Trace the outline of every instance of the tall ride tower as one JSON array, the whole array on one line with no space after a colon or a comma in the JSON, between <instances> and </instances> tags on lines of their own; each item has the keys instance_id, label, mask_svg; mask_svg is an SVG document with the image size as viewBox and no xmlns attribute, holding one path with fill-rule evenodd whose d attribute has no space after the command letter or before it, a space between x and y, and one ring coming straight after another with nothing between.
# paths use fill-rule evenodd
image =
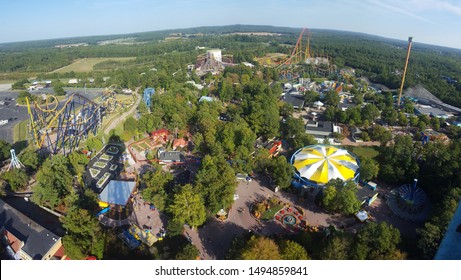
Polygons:
<instances>
[{"instance_id":1,"label":"tall ride tower","mask_svg":"<svg viewBox=\"0 0 461 280\"><path fill-rule=\"evenodd\" d=\"M399 95L397 102L397 105L400 106L402 94L403 89L404 85L407 68L409 60L411 48L412 46L412 41L413 37L409 37L408 40L408 46L406 60L405 64L404 69L402 80L400 88Z\"/></svg>"},{"instance_id":2,"label":"tall ride tower","mask_svg":"<svg viewBox=\"0 0 461 280\"><path fill-rule=\"evenodd\" d=\"M11 156L11 160L10 164L8 168L8 171L12 169L13 168L19 168L17 169L24 167L24 166L20 161L16 155L14 149L12 149L10 150Z\"/></svg>"}]
</instances>

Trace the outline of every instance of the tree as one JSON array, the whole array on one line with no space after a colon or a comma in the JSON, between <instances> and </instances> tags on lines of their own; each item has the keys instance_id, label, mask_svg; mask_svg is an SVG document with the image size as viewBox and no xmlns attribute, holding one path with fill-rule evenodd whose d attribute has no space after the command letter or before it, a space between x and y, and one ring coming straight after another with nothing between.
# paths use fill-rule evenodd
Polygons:
<instances>
[{"instance_id":1,"label":"tree","mask_svg":"<svg viewBox=\"0 0 461 280\"><path fill-rule=\"evenodd\" d=\"M18 191L22 191L28 185L29 177L24 170L20 169L13 168L13 169L8 171L1 174L0 175L1 179L5 180L9 185L12 191L16 192Z\"/></svg>"},{"instance_id":2,"label":"tree","mask_svg":"<svg viewBox=\"0 0 461 280\"><path fill-rule=\"evenodd\" d=\"M409 121L405 114L403 112L399 112L398 115L398 124L402 126L407 126L409 123Z\"/></svg>"},{"instance_id":3,"label":"tree","mask_svg":"<svg viewBox=\"0 0 461 280\"><path fill-rule=\"evenodd\" d=\"M357 189L355 182L351 181L344 183L344 181L340 179L333 179L328 182L326 186L327 186L323 192L322 203L323 207L329 211L338 212L344 214L353 214L357 212L360 207L360 201L358 200L356 195Z\"/></svg>"},{"instance_id":4,"label":"tree","mask_svg":"<svg viewBox=\"0 0 461 280\"><path fill-rule=\"evenodd\" d=\"M299 244L294 241L288 240L284 240L282 241L281 241L279 246L281 259L286 260L308 260L310 259L305 249Z\"/></svg>"},{"instance_id":5,"label":"tree","mask_svg":"<svg viewBox=\"0 0 461 280\"><path fill-rule=\"evenodd\" d=\"M37 175L37 181L32 198L33 201L40 205L47 205L52 208L56 207L58 204L62 203L65 196L69 194L72 188L72 174L70 173L68 165L69 163L66 157L62 155L54 155L53 157L46 160Z\"/></svg>"},{"instance_id":6,"label":"tree","mask_svg":"<svg viewBox=\"0 0 461 280\"><path fill-rule=\"evenodd\" d=\"M95 152L100 151L98 150L102 149L103 145L102 141L98 138L94 137L90 138L88 138L86 142L86 147L87 145L88 150Z\"/></svg>"},{"instance_id":7,"label":"tree","mask_svg":"<svg viewBox=\"0 0 461 280\"><path fill-rule=\"evenodd\" d=\"M65 95L65 91L64 91L62 82L58 80L53 83L53 89L55 93L59 96Z\"/></svg>"},{"instance_id":8,"label":"tree","mask_svg":"<svg viewBox=\"0 0 461 280\"><path fill-rule=\"evenodd\" d=\"M430 124L433 129L435 130L439 130L441 125L440 119L437 117L432 117L430 120Z\"/></svg>"},{"instance_id":9,"label":"tree","mask_svg":"<svg viewBox=\"0 0 461 280\"><path fill-rule=\"evenodd\" d=\"M20 154L19 157L20 161L23 163L26 168L26 169L35 171L41 165L42 159L37 152L31 149L27 149L27 150Z\"/></svg>"},{"instance_id":10,"label":"tree","mask_svg":"<svg viewBox=\"0 0 461 280\"><path fill-rule=\"evenodd\" d=\"M137 133L137 130L138 124L137 120L130 116L125 121L123 127L124 127L124 131L128 132L131 136L130 138Z\"/></svg>"},{"instance_id":11,"label":"tree","mask_svg":"<svg viewBox=\"0 0 461 280\"><path fill-rule=\"evenodd\" d=\"M172 214L173 218L172 217L173 222L181 224L187 224L193 228L195 228L203 224L206 220L206 216L205 207L202 199L199 194L194 191L191 185L187 184L181 188L180 192L174 195L174 199L172 203L169 208L169 212Z\"/></svg>"},{"instance_id":12,"label":"tree","mask_svg":"<svg viewBox=\"0 0 461 280\"><path fill-rule=\"evenodd\" d=\"M400 232L392 226L384 222L380 223L372 223L367 224L359 230L355 238L352 248L352 258L362 260L366 259L377 260L395 259L395 256L402 254L396 254L397 246L400 242Z\"/></svg>"},{"instance_id":13,"label":"tree","mask_svg":"<svg viewBox=\"0 0 461 280\"><path fill-rule=\"evenodd\" d=\"M284 156L280 156L278 157L272 158L271 163L269 169L270 175L273 180L274 184L278 186L283 189L289 187L293 176L293 168L291 165Z\"/></svg>"},{"instance_id":14,"label":"tree","mask_svg":"<svg viewBox=\"0 0 461 280\"><path fill-rule=\"evenodd\" d=\"M279 248L276 243L272 240L266 237L260 237L252 236L248 242L243 250L242 250L240 258L244 260L280 260L281 258L279 251Z\"/></svg>"},{"instance_id":15,"label":"tree","mask_svg":"<svg viewBox=\"0 0 461 280\"><path fill-rule=\"evenodd\" d=\"M24 78L22 79L21 79L12 84L12 89L15 90L26 89L25 86L25 84L29 83L28 79Z\"/></svg>"},{"instance_id":16,"label":"tree","mask_svg":"<svg viewBox=\"0 0 461 280\"><path fill-rule=\"evenodd\" d=\"M79 259L83 259L87 256L94 255L100 259L103 257L104 241L103 235L97 219L94 215L92 215L86 210L75 207L71 207L67 214L61 217L61 220L65 229L66 229L67 233L63 238L63 244L66 249L66 254L72 259L78 260Z\"/></svg>"},{"instance_id":17,"label":"tree","mask_svg":"<svg viewBox=\"0 0 461 280\"><path fill-rule=\"evenodd\" d=\"M360 161L360 176L361 180L365 182L373 179L376 178L379 172L379 167L378 163L375 160L368 158L363 157Z\"/></svg>"},{"instance_id":18,"label":"tree","mask_svg":"<svg viewBox=\"0 0 461 280\"><path fill-rule=\"evenodd\" d=\"M380 141L383 146L385 144L392 139L392 135L390 131L384 127L379 125L375 125L372 130L371 135L372 140L376 141Z\"/></svg>"},{"instance_id":19,"label":"tree","mask_svg":"<svg viewBox=\"0 0 461 280\"><path fill-rule=\"evenodd\" d=\"M336 107L339 105L340 100L340 96L334 91L328 91L325 96L325 102L326 104L331 106Z\"/></svg>"},{"instance_id":20,"label":"tree","mask_svg":"<svg viewBox=\"0 0 461 280\"><path fill-rule=\"evenodd\" d=\"M320 253L320 258L323 260L345 260L349 259L349 249L351 245L351 241L346 234L335 234L329 236L326 240L324 244Z\"/></svg>"},{"instance_id":21,"label":"tree","mask_svg":"<svg viewBox=\"0 0 461 280\"><path fill-rule=\"evenodd\" d=\"M196 260L199 256L200 254L198 250L194 245L189 243L190 244L186 244L176 256L175 259L178 260Z\"/></svg>"},{"instance_id":22,"label":"tree","mask_svg":"<svg viewBox=\"0 0 461 280\"><path fill-rule=\"evenodd\" d=\"M414 144L410 136L396 136L394 140L395 144L388 147L383 147L383 151L380 155L379 161L381 164L379 170L379 177L385 181L394 183L399 182L410 182L417 176L419 169L416 159L417 155L417 147L422 144L418 143L418 142Z\"/></svg>"},{"instance_id":23,"label":"tree","mask_svg":"<svg viewBox=\"0 0 461 280\"><path fill-rule=\"evenodd\" d=\"M390 125L394 125L397 121L398 115L397 111L392 107L387 107L382 111L381 116L382 120L388 124Z\"/></svg>"},{"instance_id":24,"label":"tree","mask_svg":"<svg viewBox=\"0 0 461 280\"><path fill-rule=\"evenodd\" d=\"M11 144L3 140L0 140L0 162L5 160L6 159L10 157Z\"/></svg>"},{"instance_id":25,"label":"tree","mask_svg":"<svg viewBox=\"0 0 461 280\"><path fill-rule=\"evenodd\" d=\"M168 186L172 183L173 177L171 173L163 171L159 165L154 171L149 171L145 173L142 177L142 181L145 185L145 187L142 191L143 198L147 201L154 204L160 211L164 210L168 196L167 195L167 191Z\"/></svg>"},{"instance_id":26,"label":"tree","mask_svg":"<svg viewBox=\"0 0 461 280\"><path fill-rule=\"evenodd\" d=\"M68 155L69 162L72 168L73 174L76 175L80 175L80 176L84 173L85 169L85 167L89 162L90 161L86 155L78 151L73 151L72 153Z\"/></svg>"},{"instance_id":27,"label":"tree","mask_svg":"<svg viewBox=\"0 0 461 280\"><path fill-rule=\"evenodd\" d=\"M201 165L196 176L196 188L199 194L203 197L206 207L211 211L217 211L222 208L227 208L231 206L233 202L233 195L234 195L237 183L236 183L234 170L232 168L225 160L222 155L213 156L206 155L202 160Z\"/></svg>"}]
</instances>

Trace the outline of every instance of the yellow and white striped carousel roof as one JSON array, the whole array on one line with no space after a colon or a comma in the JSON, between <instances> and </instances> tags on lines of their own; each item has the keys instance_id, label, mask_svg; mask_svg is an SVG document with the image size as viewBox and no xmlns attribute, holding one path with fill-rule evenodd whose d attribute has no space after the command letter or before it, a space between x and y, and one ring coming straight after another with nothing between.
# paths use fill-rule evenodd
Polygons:
<instances>
[{"instance_id":1,"label":"yellow and white striped carousel roof","mask_svg":"<svg viewBox=\"0 0 461 280\"><path fill-rule=\"evenodd\" d=\"M319 184L326 184L329 180L339 178L345 181L354 178L356 172L359 167L357 159L350 153L346 150L332 146L316 145L306 147L297 152L293 157L292 162L293 165L299 173L300 176L311 181L313 181Z\"/></svg>"}]
</instances>

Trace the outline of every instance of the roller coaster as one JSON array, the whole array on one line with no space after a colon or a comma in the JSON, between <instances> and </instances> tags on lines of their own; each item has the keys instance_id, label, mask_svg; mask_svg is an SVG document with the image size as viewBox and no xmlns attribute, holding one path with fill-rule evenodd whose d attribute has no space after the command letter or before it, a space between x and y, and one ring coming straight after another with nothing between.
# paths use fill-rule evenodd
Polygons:
<instances>
[{"instance_id":1,"label":"roller coaster","mask_svg":"<svg viewBox=\"0 0 461 280\"><path fill-rule=\"evenodd\" d=\"M314 56L311 49L310 44L310 33L307 28L303 28L291 53L288 57L279 64L276 68L280 70L281 79L282 78L289 80L301 74L305 71L304 67L299 67L302 65L309 65L309 72L312 72L324 77L329 75L333 70L332 64L330 58L326 56ZM303 43L303 42L303 37L306 43L305 49Z\"/></svg>"},{"instance_id":2,"label":"roller coaster","mask_svg":"<svg viewBox=\"0 0 461 280\"><path fill-rule=\"evenodd\" d=\"M113 112L118 105L116 98L116 86L113 85L103 90L100 102L95 102L77 93L70 94L66 99L60 102L54 95L47 95L41 104L35 101L32 103L26 98L29 117L29 127L30 137L37 148L44 151L54 154L61 152L65 154L72 152L79 144L82 140L86 140L90 134L96 135L98 128L101 126L103 117Z\"/></svg>"}]
</instances>

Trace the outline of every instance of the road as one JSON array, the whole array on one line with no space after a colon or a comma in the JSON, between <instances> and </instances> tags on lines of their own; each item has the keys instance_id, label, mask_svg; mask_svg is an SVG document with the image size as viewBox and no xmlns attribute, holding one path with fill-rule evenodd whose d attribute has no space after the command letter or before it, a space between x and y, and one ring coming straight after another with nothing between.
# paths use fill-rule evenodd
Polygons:
<instances>
[{"instance_id":1,"label":"road","mask_svg":"<svg viewBox=\"0 0 461 280\"><path fill-rule=\"evenodd\" d=\"M133 94L137 97L137 99L135 103L130 110L126 112L117 118L112 120L111 121L108 126L104 129L104 133L107 135L109 135L110 131L116 127L129 116L132 115L137 108L139 104L142 99L140 95L138 93L139 87L138 87Z\"/></svg>"},{"instance_id":2,"label":"road","mask_svg":"<svg viewBox=\"0 0 461 280\"><path fill-rule=\"evenodd\" d=\"M351 215L347 216L336 214L332 214L328 213L321 208L315 205L314 201L317 191L309 191L307 199L303 199L298 195L285 192L274 192L269 187L270 185L267 177L258 177L249 182L239 182L236 193L240 196L234 203L228 214L228 219L224 221L212 218L202 227L197 230L185 226L185 234L196 247L199 251L202 259L224 259L229 249L234 238L249 230L263 235L286 234L287 232L284 226L277 221L260 222L250 215L250 208L253 202L274 196L278 197L282 202L295 206L304 210L304 218L310 226L325 226L333 225L339 228L344 228L346 231L353 232L364 225ZM380 196L371 207L365 209L370 212L374 220L378 222L384 221L398 228L402 234L409 236L414 236L416 225L402 220L395 216L391 215L389 210L383 200ZM386 193L388 188L381 190Z\"/></svg>"}]
</instances>

